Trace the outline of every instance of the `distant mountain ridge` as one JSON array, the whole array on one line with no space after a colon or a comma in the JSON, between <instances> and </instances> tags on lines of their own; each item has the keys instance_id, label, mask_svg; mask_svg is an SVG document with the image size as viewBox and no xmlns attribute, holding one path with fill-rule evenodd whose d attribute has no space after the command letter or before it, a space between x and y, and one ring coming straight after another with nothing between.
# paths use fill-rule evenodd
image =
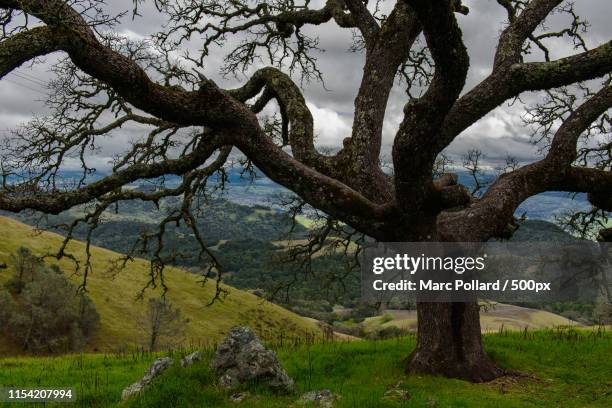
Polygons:
<instances>
[{"instance_id":1,"label":"distant mountain ridge","mask_svg":"<svg viewBox=\"0 0 612 408\"><path fill-rule=\"evenodd\" d=\"M514 242L527 242L542 241L568 243L574 241L577 239L565 231L557 225L547 221L539 220L527 220L519 224L519 228L515 232L510 240Z\"/></svg>"},{"instance_id":2,"label":"distant mountain ridge","mask_svg":"<svg viewBox=\"0 0 612 408\"><path fill-rule=\"evenodd\" d=\"M238 168L233 168L226 171L225 189L220 193L220 197L242 205L260 205L272 208L279 209L282 195L292 194L289 190L267 178L262 172L256 170L255 174L246 174ZM545 220L552 221L555 217L569 211L582 210L589 210L590 206L586 199L586 195L552 191L539 194L528 199L520 205L516 212L517 217L524 214L531 219ZM459 174L459 183L471 190L474 186L474 181L466 171L461 169L453 169L449 171ZM82 173L78 171L63 171L59 174L68 182L82 178ZM181 180L179 176L170 175L163 177L168 186L176 186ZM498 174L492 171L488 171L481 176L485 182L492 182ZM90 181L98 180L107 174L102 171L98 171L89 176ZM153 184L143 180L132 183L132 187L140 187ZM214 175L209 182L215 183Z\"/></svg>"},{"instance_id":3,"label":"distant mountain ridge","mask_svg":"<svg viewBox=\"0 0 612 408\"><path fill-rule=\"evenodd\" d=\"M286 212L259 205L246 206L223 198L209 199L196 214L197 225L203 238L207 245L213 246L222 241L233 240L248 240L269 241L285 239L290 231L293 238L303 238L307 231L305 227L298 223L294 225ZM153 203L138 200L121 202L116 209L108 210L103 214L103 220L93 232L92 243L96 245L120 252L126 252L129 248L128 244L135 242L142 232L154 230L160 221L172 210L180 205L179 198L168 198L161 201L158 209ZM2 212L0 214L19 220L29 225L35 225L44 228L55 225L68 224L83 213L83 207L77 207L56 216L45 216L24 212L17 214ZM197 243L193 238L193 231L185 225L178 227L173 222L165 227L169 238L166 243L168 249L180 247L184 250L198 252ZM75 231L74 238L84 240L88 230L83 225Z\"/></svg>"}]
</instances>

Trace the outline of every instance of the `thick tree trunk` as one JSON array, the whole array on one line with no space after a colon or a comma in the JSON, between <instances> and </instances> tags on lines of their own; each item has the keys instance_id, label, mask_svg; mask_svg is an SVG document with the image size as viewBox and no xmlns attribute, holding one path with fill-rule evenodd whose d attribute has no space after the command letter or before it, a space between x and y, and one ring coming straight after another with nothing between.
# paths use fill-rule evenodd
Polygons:
<instances>
[{"instance_id":1,"label":"thick tree trunk","mask_svg":"<svg viewBox=\"0 0 612 408\"><path fill-rule=\"evenodd\" d=\"M497 367L487 355L482 346L479 316L479 310L477 302L462 303L425 303L421 302L417 304L418 316L418 322L417 347L409 357L406 369L407 373L429 374L462 379L474 382L483 382L492 380L504 374L503 370Z\"/></svg>"}]
</instances>

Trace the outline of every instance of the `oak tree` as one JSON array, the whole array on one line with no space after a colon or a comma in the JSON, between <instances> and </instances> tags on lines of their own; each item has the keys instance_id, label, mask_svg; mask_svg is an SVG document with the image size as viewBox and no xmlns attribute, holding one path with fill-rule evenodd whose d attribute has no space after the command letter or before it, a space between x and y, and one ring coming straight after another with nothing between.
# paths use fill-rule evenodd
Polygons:
<instances>
[{"instance_id":1,"label":"oak tree","mask_svg":"<svg viewBox=\"0 0 612 408\"><path fill-rule=\"evenodd\" d=\"M154 352L160 345L165 346L170 346L183 340L188 319L184 319L181 315L181 310L172 304L169 300L161 298L149 298L148 305L146 311L137 321L138 327L143 331L146 336L144 340L150 352Z\"/></svg>"},{"instance_id":2,"label":"oak tree","mask_svg":"<svg viewBox=\"0 0 612 408\"><path fill-rule=\"evenodd\" d=\"M149 41L133 41L111 32L117 20L100 0L0 0L0 77L41 56L61 51L66 57L56 65L48 103L53 112L17 130L4 150L0 209L16 212L27 210L56 214L78 205L94 203L85 217L75 221L95 227L106 209L124 200L158 201L169 196L182 197L182 206L161 221L159 232L142 237L146 243L162 244L165 225L176 222L192 227L206 257L206 247L195 225L193 212L210 176L221 170L235 148L244 155L247 167L253 166L340 224L380 241L483 241L508 234L515 210L526 198L550 190L587 193L596 220L612 209L612 180L608 114L612 103L612 41L588 50L581 36L587 25L564 0L497 0L509 18L500 35L490 74L471 89L465 89L469 60L458 21L470 12L459 0L396 0L384 16L376 3L359 0L328 0L315 7L311 1L277 0L150 0L168 23ZM477 198L458 182L457 174L435 172L440 156L455 138L500 105L527 92L544 92L542 102L530 107L526 118L542 148L542 158L503 173ZM353 129L337 152L325 153L316 148L312 117L298 81L324 77L312 55L319 45L305 27L332 24L355 32L354 51L364 54L363 74L354 103ZM482 350L478 303L418 303L418 343L407 364L407 372L431 373L477 381L491 380L503 373ZM129 123L139 123L147 133L114 161L111 173L93 181L87 155L100 139ZM399 78L408 89L403 118L392 142L392 172L384 171L380 161L385 112L390 93ZM224 89L201 74L212 46L227 51L220 69L227 74L242 72L249 75L234 89ZM157 180L166 175L179 175L183 182L146 192L122 187L141 179ZM551 60L547 40L569 37L577 50L574 55ZM71 184L61 181L60 170L67 157L76 158L82 165L82 177ZM570 26L550 32L543 22L556 11L570 15ZM198 41L200 52L185 54L178 63L175 50L191 41ZM152 280L162 277L162 254L153 257ZM144 0L134 0L133 13L135 25ZM268 106L276 106L277 117L265 117Z\"/></svg>"}]
</instances>

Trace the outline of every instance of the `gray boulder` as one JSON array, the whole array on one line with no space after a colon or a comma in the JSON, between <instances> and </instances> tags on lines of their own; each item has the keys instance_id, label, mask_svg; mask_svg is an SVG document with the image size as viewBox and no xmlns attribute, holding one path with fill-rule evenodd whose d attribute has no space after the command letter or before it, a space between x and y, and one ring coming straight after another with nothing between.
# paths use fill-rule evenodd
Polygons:
<instances>
[{"instance_id":1,"label":"gray boulder","mask_svg":"<svg viewBox=\"0 0 612 408\"><path fill-rule=\"evenodd\" d=\"M123 400L127 399L143 390L151 383L153 379L157 377L173 364L173 359L168 357L160 358L154 361L152 365L150 366L141 380L125 388L122 393L122 398Z\"/></svg>"},{"instance_id":2,"label":"gray boulder","mask_svg":"<svg viewBox=\"0 0 612 408\"><path fill-rule=\"evenodd\" d=\"M210 363L211 367L219 377L220 386L231 388L247 381L258 381L266 384L277 392L291 392L294 387L294 382L280 364L275 353L265 348L253 331L247 327L234 327L218 348Z\"/></svg>"},{"instance_id":3,"label":"gray boulder","mask_svg":"<svg viewBox=\"0 0 612 408\"><path fill-rule=\"evenodd\" d=\"M196 362L198 362L202 360L203 356L201 352L200 351L196 351L184 357L181 361L181 367L185 368L186 367L190 366Z\"/></svg>"}]
</instances>

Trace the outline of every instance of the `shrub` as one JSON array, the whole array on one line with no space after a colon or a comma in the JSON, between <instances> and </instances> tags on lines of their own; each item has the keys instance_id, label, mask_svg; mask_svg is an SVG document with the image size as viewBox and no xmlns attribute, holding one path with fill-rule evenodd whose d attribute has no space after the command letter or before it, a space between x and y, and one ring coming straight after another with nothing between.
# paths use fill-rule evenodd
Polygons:
<instances>
[{"instance_id":1,"label":"shrub","mask_svg":"<svg viewBox=\"0 0 612 408\"><path fill-rule=\"evenodd\" d=\"M379 313L379 305L377 304L366 302L357 302L353 307L350 313L347 317L352 319L356 322L361 322L369 317L377 316Z\"/></svg>"},{"instance_id":2,"label":"shrub","mask_svg":"<svg viewBox=\"0 0 612 408\"><path fill-rule=\"evenodd\" d=\"M366 338L372 340L382 340L386 339L402 337L408 335L410 331L394 326L387 326L389 327L379 328L371 332L367 333Z\"/></svg>"},{"instance_id":3,"label":"shrub","mask_svg":"<svg viewBox=\"0 0 612 408\"><path fill-rule=\"evenodd\" d=\"M8 320L9 314L13 304L12 296L5 290L0 290L0 324L4 327L4 323Z\"/></svg>"},{"instance_id":4,"label":"shrub","mask_svg":"<svg viewBox=\"0 0 612 408\"><path fill-rule=\"evenodd\" d=\"M82 349L99 324L100 319L93 303L85 293L79 293L76 286L69 281L58 267L47 267L28 251L20 250L13 259L19 260L9 287L14 290L12 297L7 291L0 292L0 324L7 335L33 353L53 353L73 351Z\"/></svg>"},{"instance_id":5,"label":"shrub","mask_svg":"<svg viewBox=\"0 0 612 408\"><path fill-rule=\"evenodd\" d=\"M595 320L598 324L602 324L607 325L612 324L612 304L608 303L599 303L595 308L594 312L594 316Z\"/></svg>"},{"instance_id":6,"label":"shrub","mask_svg":"<svg viewBox=\"0 0 612 408\"><path fill-rule=\"evenodd\" d=\"M26 284L35 280L37 274L41 272L44 268L44 263L40 259L33 255L29 249L21 246L14 255L13 253L10 258L10 263L13 270L13 276L5 283L5 287L13 294L19 294L24 288Z\"/></svg>"},{"instance_id":7,"label":"shrub","mask_svg":"<svg viewBox=\"0 0 612 408\"><path fill-rule=\"evenodd\" d=\"M406 300L399 296L395 296L391 298L387 304L386 308L388 309L401 310L416 310L416 303L412 301Z\"/></svg>"}]
</instances>

